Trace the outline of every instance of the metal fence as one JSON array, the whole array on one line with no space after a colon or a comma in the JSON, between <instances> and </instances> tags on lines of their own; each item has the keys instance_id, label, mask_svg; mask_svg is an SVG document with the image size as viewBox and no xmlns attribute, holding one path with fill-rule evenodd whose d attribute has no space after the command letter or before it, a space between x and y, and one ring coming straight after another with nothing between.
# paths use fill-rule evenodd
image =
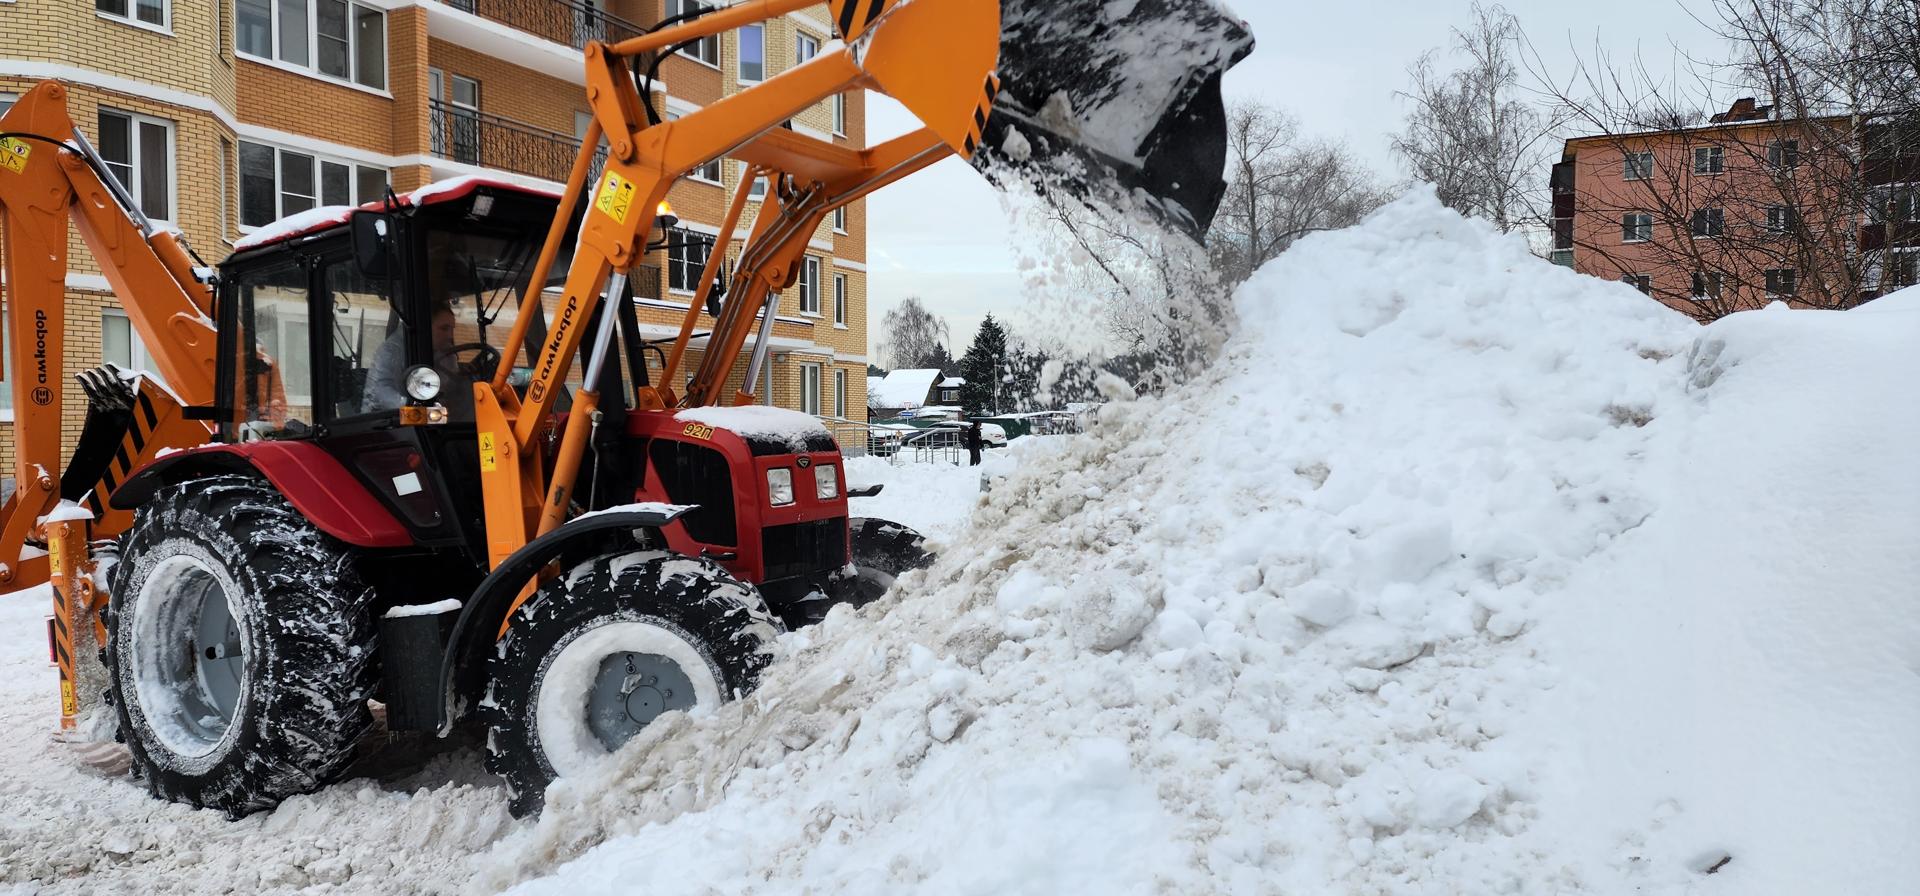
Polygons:
<instances>
[{"instance_id":1,"label":"metal fence","mask_svg":"<svg viewBox=\"0 0 1920 896\"><path fill-rule=\"evenodd\" d=\"M440 100L429 100L430 146L435 156L473 165L500 169L553 181L566 182L580 142L571 136ZM605 162L606 151L603 145L596 156L589 183L596 178Z\"/></svg>"},{"instance_id":2,"label":"metal fence","mask_svg":"<svg viewBox=\"0 0 1920 896\"><path fill-rule=\"evenodd\" d=\"M944 463L962 466L970 462L965 430L948 428L903 430L893 426L877 426L863 422L822 415L819 419L832 435L845 457L875 456L897 463Z\"/></svg>"}]
</instances>

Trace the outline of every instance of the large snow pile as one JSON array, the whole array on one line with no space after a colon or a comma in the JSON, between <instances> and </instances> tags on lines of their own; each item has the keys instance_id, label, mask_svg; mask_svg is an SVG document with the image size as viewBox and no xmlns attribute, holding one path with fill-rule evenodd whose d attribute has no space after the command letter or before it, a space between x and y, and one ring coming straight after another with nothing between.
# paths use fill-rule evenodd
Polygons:
<instances>
[{"instance_id":1,"label":"large snow pile","mask_svg":"<svg viewBox=\"0 0 1920 896\"><path fill-rule=\"evenodd\" d=\"M884 612L844 613L796 637L757 694L712 716L656 726L595 774L557 784L536 827L494 850L492 884L525 881L524 893L713 892L1143 893L1148 892L1897 892L1920 876L1913 819L1920 810L1920 640L1912 598L1920 501L1905 457L1920 431L1911 397L1920 313L1760 312L1701 329L1623 286L1576 275L1415 193L1348 231L1311 237L1263 271L1237 295L1242 331L1209 375L1165 398L1104 407L1090 435L1031 450L929 572L904 577Z\"/></svg>"}]
</instances>

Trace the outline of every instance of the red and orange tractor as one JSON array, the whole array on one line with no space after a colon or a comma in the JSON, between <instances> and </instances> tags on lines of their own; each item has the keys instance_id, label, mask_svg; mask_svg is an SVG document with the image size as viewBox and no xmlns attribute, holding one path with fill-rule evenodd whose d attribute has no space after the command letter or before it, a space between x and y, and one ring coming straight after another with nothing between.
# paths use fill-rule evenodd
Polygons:
<instances>
[{"instance_id":1,"label":"red and orange tractor","mask_svg":"<svg viewBox=\"0 0 1920 896\"><path fill-rule=\"evenodd\" d=\"M831 0L839 45L765 82L672 121L650 106L645 63L689 42L816 5L805 0L753 0L664 22L647 35L585 50L592 121L565 186L556 194L483 178L461 178L357 208L317 209L254 234L213 271L144 218L67 115L64 85L42 83L0 118L0 206L19 447L14 491L0 517L0 590L54 582L56 612L50 625L68 727L82 713L84 658L98 644L110 704L134 770L155 795L242 815L323 785L346 768L378 702L391 729L445 733L483 726L490 768L506 780L517 813L538 808L547 783L617 749L662 713L711 707L754 688L772 638L841 604L866 604L929 556L908 528L851 516L842 453L815 417L756 405L780 294L797 280L809 238L832 211L950 155L966 157L996 176L1042 171L1045 189L1126 194L1190 233L1203 230L1219 200L1225 129L1218 80L1252 42L1208 0L1139 0L1118 19L1105 0ZM637 322L627 274L669 240L664 199L675 180L724 156L748 167L720 228L718 246L734 242L757 177L773 185L743 234L736 266L714 251L676 335L649 341ZM103 369L81 376L91 412L74 451L61 457L62 287L69 222L98 259L156 365L158 378ZM791 117L841 92L866 89L892 95L925 126L863 150L837 146L785 127ZM1164 52L1193 60L1178 76L1129 77L1119 55L1164 31Z\"/></svg>"}]
</instances>

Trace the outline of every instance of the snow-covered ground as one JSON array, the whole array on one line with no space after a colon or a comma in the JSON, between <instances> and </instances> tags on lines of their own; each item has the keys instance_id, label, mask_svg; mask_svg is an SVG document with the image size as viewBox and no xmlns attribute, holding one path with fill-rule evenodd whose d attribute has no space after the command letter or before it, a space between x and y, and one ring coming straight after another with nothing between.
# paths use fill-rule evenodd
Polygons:
<instances>
[{"instance_id":1,"label":"snow-covered ground","mask_svg":"<svg viewBox=\"0 0 1920 896\"><path fill-rule=\"evenodd\" d=\"M706 717L664 720L594 773L557 783L538 822L512 823L469 753L344 784L240 823L147 801L132 783L85 778L45 747L53 706L37 606L0 602L0 721L0 878L57 892L270 890L597 893L1537 893L1770 894L1911 892L1920 872L1920 518L1920 479L1908 457L1919 438L1920 290L1842 314L1768 309L1700 328L1621 285L1574 274L1415 193L1351 230L1308 237L1238 293L1239 329L1218 364L1168 397L1105 406L1084 436L1016 442L983 497L979 470L849 462L851 481L890 483L854 509L923 528L944 550L933 568L901 578L894 598L786 638L761 690Z\"/></svg>"}]
</instances>

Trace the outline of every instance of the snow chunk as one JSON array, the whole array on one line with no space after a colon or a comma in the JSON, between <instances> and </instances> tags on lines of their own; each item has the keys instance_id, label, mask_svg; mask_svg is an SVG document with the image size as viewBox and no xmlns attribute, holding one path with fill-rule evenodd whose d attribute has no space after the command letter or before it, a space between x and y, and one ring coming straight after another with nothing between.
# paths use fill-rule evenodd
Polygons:
<instances>
[{"instance_id":1,"label":"snow chunk","mask_svg":"<svg viewBox=\"0 0 1920 896\"><path fill-rule=\"evenodd\" d=\"M637 502L584 513L572 519L568 523L575 523L603 515L634 512L653 513L671 515L692 509L688 506L656 502Z\"/></svg>"},{"instance_id":2,"label":"snow chunk","mask_svg":"<svg viewBox=\"0 0 1920 896\"><path fill-rule=\"evenodd\" d=\"M464 604L461 600L451 598L428 604L394 606L383 614L383 618L403 618L446 614L460 610Z\"/></svg>"},{"instance_id":3,"label":"snow chunk","mask_svg":"<svg viewBox=\"0 0 1920 896\"><path fill-rule=\"evenodd\" d=\"M96 518L93 513L83 506L70 500L62 499L52 511L38 518L37 522L43 524L61 522L90 521Z\"/></svg>"}]
</instances>

